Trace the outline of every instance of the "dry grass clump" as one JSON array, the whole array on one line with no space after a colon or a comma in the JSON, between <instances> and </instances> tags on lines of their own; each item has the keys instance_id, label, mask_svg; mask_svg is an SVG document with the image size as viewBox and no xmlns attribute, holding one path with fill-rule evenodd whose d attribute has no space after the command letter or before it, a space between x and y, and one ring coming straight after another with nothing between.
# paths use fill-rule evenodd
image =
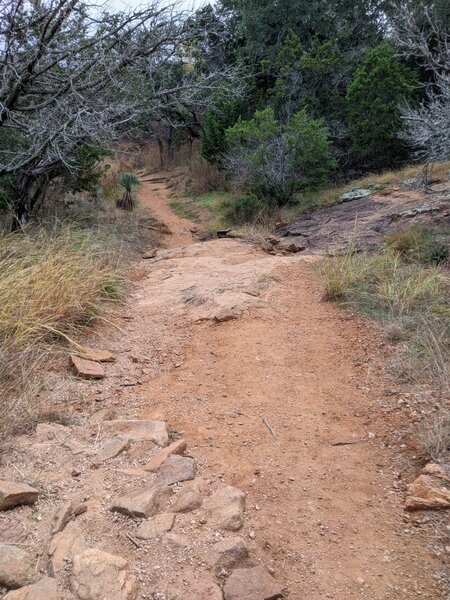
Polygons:
<instances>
[{"instance_id":1,"label":"dry grass clump","mask_svg":"<svg viewBox=\"0 0 450 600\"><path fill-rule=\"evenodd\" d=\"M200 156L196 156L191 160L190 167L190 178L189 187L193 194L206 194L204 193L225 189L226 185L225 179L223 174L216 165L212 165Z\"/></svg>"},{"instance_id":2,"label":"dry grass clump","mask_svg":"<svg viewBox=\"0 0 450 600\"><path fill-rule=\"evenodd\" d=\"M34 228L0 238L0 268L2 275L0 282L0 343L5 347L26 348L31 343L39 345L56 336L72 335L76 329L88 323L99 314L104 299L116 299L120 296L124 282L118 255L97 233L67 225L59 225L49 232L42 228Z\"/></svg>"},{"instance_id":3,"label":"dry grass clump","mask_svg":"<svg viewBox=\"0 0 450 600\"><path fill-rule=\"evenodd\" d=\"M420 434L422 445L428 459L431 459L436 462L448 462L450 459L450 409L444 409L433 417L422 424Z\"/></svg>"}]
</instances>

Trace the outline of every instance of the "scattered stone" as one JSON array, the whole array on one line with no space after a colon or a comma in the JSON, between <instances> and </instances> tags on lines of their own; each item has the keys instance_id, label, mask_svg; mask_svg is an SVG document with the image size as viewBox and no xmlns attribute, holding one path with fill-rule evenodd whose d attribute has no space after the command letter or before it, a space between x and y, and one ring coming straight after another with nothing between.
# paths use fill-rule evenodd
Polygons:
<instances>
[{"instance_id":1,"label":"scattered stone","mask_svg":"<svg viewBox=\"0 0 450 600\"><path fill-rule=\"evenodd\" d=\"M225 600L273 600L282 597L282 588L274 578L261 567L252 567L254 568L235 569L225 583L224 590Z\"/></svg>"},{"instance_id":2,"label":"scattered stone","mask_svg":"<svg viewBox=\"0 0 450 600\"><path fill-rule=\"evenodd\" d=\"M177 483L194 479L196 472L196 461L192 458L172 454L163 463L155 480L155 485L162 485L169 486Z\"/></svg>"},{"instance_id":3,"label":"scattered stone","mask_svg":"<svg viewBox=\"0 0 450 600\"><path fill-rule=\"evenodd\" d=\"M270 245L275 246L279 244L280 242L281 241L279 237L272 235L271 235L267 237L267 241L268 241Z\"/></svg>"},{"instance_id":4,"label":"scattered stone","mask_svg":"<svg viewBox=\"0 0 450 600\"><path fill-rule=\"evenodd\" d=\"M116 457L124 451L129 449L130 445L130 440L117 437L107 440L103 446L99 451L97 455L97 461L101 462L112 459Z\"/></svg>"},{"instance_id":5,"label":"scattered stone","mask_svg":"<svg viewBox=\"0 0 450 600\"><path fill-rule=\"evenodd\" d=\"M71 590L79 600L136 600L138 592L138 587L136 579L127 569L128 563L124 558L95 549L89 549L73 558L73 574L71 580Z\"/></svg>"},{"instance_id":6,"label":"scattered stone","mask_svg":"<svg viewBox=\"0 0 450 600\"><path fill-rule=\"evenodd\" d=\"M172 507L172 511L176 513L186 513L198 509L202 504L202 491L199 483L194 481L190 484L188 484L178 492L174 506Z\"/></svg>"},{"instance_id":7,"label":"scattered stone","mask_svg":"<svg viewBox=\"0 0 450 600\"><path fill-rule=\"evenodd\" d=\"M55 579L48 577L44 577L44 578L32 585L27 586L17 590L7 593L3 600L61 600L61 595L58 591L57 583Z\"/></svg>"},{"instance_id":8,"label":"scattered stone","mask_svg":"<svg viewBox=\"0 0 450 600\"><path fill-rule=\"evenodd\" d=\"M0 521L0 544L20 544L25 542L28 536L28 532L26 528L22 523L22 522L16 519L10 520L4 520Z\"/></svg>"},{"instance_id":9,"label":"scattered stone","mask_svg":"<svg viewBox=\"0 0 450 600\"><path fill-rule=\"evenodd\" d=\"M83 513L87 510L87 505L81 502L81 499L77 498L69 500L56 510L52 521L51 530L52 535L62 531L66 526L70 520Z\"/></svg>"},{"instance_id":10,"label":"scattered stone","mask_svg":"<svg viewBox=\"0 0 450 600\"><path fill-rule=\"evenodd\" d=\"M398 214L398 217L403 218L408 218L416 216L422 214L437 212L441 209L437 206L429 206L425 205L427 206L418 207L407 210L402 212Z\"/></svg>"},{"instance_id":11,"label":"scattered stone","mask_svg":"<svg viewBox=\"0 0 450 600\"><path fill-rule=\"evenodd\" d=\"M87 347L81 347L77 353L79 357L85 360L97 362L113 362L116 360L114 356L110 351Z\"/></svg>"},{"instance_id":12,"label":"scattered stone","mask_svg":"<svg viewBox=\"0 0 450 600\"><path fill-rule=\"evenodd\" d=\"M39 494L37 490L26 484L10 481L0 480L0 511L3 511L11 509L18 505L29 504L33 504L37 501Z\"/></svg>"},{"instance_id":13,"label":"scattered stone","mask_svg":"<svg viewBox=\"0 0 450 600\"><path fill-rule=\"evenodd\" d=\"M186 590L180 598L183 598L183 600L223 600L223 596L222 591L216 583L212 581L201 581L190 584Z\"/></svg>"},{"instance_id":14,"label":"scattered stone","mask_svg":"<svg viewBox=\"0 0 450 600\"><path fill-rule=\"evenodd\" d=\"M214 316L214 320L217 322L224 322L237 319L242 316L242 310L235 307L229 308L224 308L218 311Z\"/></svg>"},{"instance_id":15,"label":"scattered stone","mask_svg":"<svg viewBox=\"0 0 450 600\"><path fill-rule=\"evenodd\" d=\"M106 376L105 372L103 368L99 363L92 361L83 359L76 356L71 355L69 358L69 363L74 371L76 376L85 379L102 379Z\"/></svg>"},{"instance_id":16,"label":"scattered stone","mask_svg":"<svg viewBox=\"0 0 450 600\"><path fill-rule=\"evenodd\" d=\"M189 544L189 539L186 535L171 533L165 533L162 540L164 544L171 545L178 548L186 548Z\"/></svg>"},{"instance_id":17,"label":"scattered stone","mask_svg":"<svg viewBox=\"0 0 450 600\"><path fill-rule=\"evenodd\" d=\"M156 249L152 249L143 254L142 258L145 260L151 259L156 257L157 253L157 251Z\"/></svg>"},{"instance_id":18,"label":"scattered stone","mask_svg":"<svg viewBox=\"0 0 450 600\"><path fill-rule=\"evenodd\" d=\"M219 230L216 232L217 238L226 238L231 231L230 227L229 229L225 229Z\"/></svg>"},{"instance_id":19,"label":"scattered stone","mask_svg":"<svg viewBox=\"0 0 450 600\"><path fill-rule=\"evenodd\" d=\"M102 430L116 434L122 434L130 440L135 441L152 441L162 447L166 447L169 441L166 423L162 421L154 420L114 420L112 421L104 421L102 424Z\"/></svg>"},{"instance_id":20,"label":"scattered stone","mask_svg":"<svg viewBox=\"0 0 450 600\"><path fill-rule=\"evenodd\" d=\"M212 520L217 527L228 530L235 531L241 528L243 524L246 497L245 493L233 487L223 484L222 483L215 493L211 497L208 502L208 511Z\"/></svg>"},{"instance_id":21,"label":"scattered stone","mask_svg":"<svg viewBox=\"0 0 450 600\"><path fill-rule=\"evenodd\" d=\"M24 550L13 545L0 544L0 585L10 589L16 589L32 583L36 580L36 575L31 556Z\"/></svg>"},{"instance_id":22,"label":"scattered stone","mask_svg":"<svg viewBox=\"0 0 450 600\"><path fill-rule=\"evenodd\" d=\"M296 242L288 239L284 237L277 246L276 249L278 251L292 253L297 253L301 251L305 250L305 245Z\"/></svg>"},{"instance_id":23,"label":"scattered stone","mask_svg":"<svg viewBox=\"0 0 450 600\"><path fill-rule=\"evenodd\" d=\"M405 507L406 511L427 510L450 509L450 478L440 466L430 462L423 470L422 473L409 487L407 491Z\"/></svg>"},{"instance_id":24,"label":"scattered stone","mask_svg":"<svg viewBox=\"0 0 450 600\"><path fill-rule=\"evenodd\" d=\"M169 531L172 529L175 519L175 515L170 513L161 513L142 523L138 528L135 534L135 538L147 540L156 538Z\"/></svg>"},{"instance_id":25,"label":"scattered stone","mask_svg":"<svg viewBox=\"0 0 450 600\"><path fill-rule=\"evenodd\" d=\"M365 198L372 195L373 190L360 188L355 188L350 191L339 196L336 202L338 204Z\"/></svg>"},{"instance_id":26,"label":"scattered stone","mask_svg":"<svg viewBox=\"0 0 450 600\"><path fill-rule=\"evenodd\" d=\"M114 500L111 509L114 512L118 512L134 518L148 518L160 512L170 496L173 494L173 488L161 485L146 489L141 490Z\"/></svg>"},{"instance_id":27,"label":"scattered stone","mask_svg":"<svg viewBox=\"0 0 450 600\"><path fill-rule=\"evenodd\" d=\"M248 549L244 540L240 537L231 537L223 540L214 545L212 549L212 553L209 558L208 561L209 566L214 568L219 571L223 569L229 570L241 564L249 555Z\"/></svg>"},{"instance_id":28,"label":"scattered stone","mask_svg":"<svg viewBox=\"0 0 450 600\"><path fill-rule=\"evenodd\" d=\"M37 437L41 440L52 440L57 439L68 438L70 433L70 429L62 424L56 423L39 423L36 427L35 433Z\"/></svg>"},{"instance_id":29,"label":"scattered stone","mask_svg":"<svg viewBox=\"0 0 450 600\"><path fill-rule=\"evenodd\" d=\"M56 534L50 542L49 553L49 573L54 576L64 569L69 562L76 556L84 552L88 547L80 530L75 523L70 523L64 531Z\"/></svg>"},{"instance_id":30,"label":"scattered stone","mask_svg":"<svg viewBox=\"0 0 450 600\"><path fill-rule=\"evenodd\" d=\"M164 461L171 455L175 454L180 455L184 453L187 447L187 443L184 439L180 439L161 450L156 454L144 468L144 470L151 472L155 472L159 470Z\"/></svg>"}]
</instances>

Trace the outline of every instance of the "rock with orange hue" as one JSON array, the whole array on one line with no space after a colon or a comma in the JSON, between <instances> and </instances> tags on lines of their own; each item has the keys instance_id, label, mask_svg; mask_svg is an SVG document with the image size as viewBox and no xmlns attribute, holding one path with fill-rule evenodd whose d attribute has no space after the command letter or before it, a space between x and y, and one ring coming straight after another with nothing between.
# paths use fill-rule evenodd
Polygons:
<instances>
[{"instance_id":1,"label":"rock with orange hue","mask_svg":"<svg viewBox=\"0 0 450 600\"><path fill-rule=\"evenodd\" d=\"M183 438L174 442L162 450L159 451L149 462L144 468L145 471L154 472L158 471L161 466L166 459L171 455L175 454L180 455L184 453L187 447L187 443Z\"/></svg>"},{"instance_id":2,"label":"rock with orange hue","mask_svg":"<svg viewBox=\"0 0 450 600\"><path fill-rule=\"evenodd\" d=\"M7 593L3 600L61 600L62 596L59 592L56 580L49 577L45 577L34 584Z\"/></svg>"},{"instance_id":3,"label":"rock with orange hue","mask_svg":"<svg viewBox=\"0 0 450 600\"><path fill-rule=\"evenodd\" d=\"M408 511L425 510L433 510L450 509L450 478L440 466L430 462L423 470L421 475L409 486L406 497L405 508Z\"/></svg>"},{"instance_id":4,"label":"rock with orange hue","mask_svg":"<svg viewBox=\"0 0 450 600\"><path fill-rule=\"evenodd\" d=\"M166 459L162 465L155 480L155 484L165 485L169 486L178 483L194 479L196 472L196 463L193 458L181 456L173 454Z\"/></svg>"},{"instance_id":5,"label":"rock with orange hue","mask_svg":"<svg viewBox=\"0 0 450 600\"><path fill-rule=\"evenodd\" d=\"M114 500L110 511L122 513L132 518L146 519L160 512L170 496L173 494L173 489L166 486L156 486L135 492Z\"/></svg>"},{"instance_id":6,"label":"rock with orange hue","mask_svg":"<svg viewBox=\"0 0 450 600\"><path fill-rule=\"evenodd\" d=\"M0 511L10 510L16 506L24 504L33 504L37 501L39 494L37 490L26 484L10 481L0 480Z\"/></svg>"},{"instance_id":7,"label":"rock with orange hue","mask_svg":"<svg viewBox=\"0 0 450 600\"><path fill-rule=\"evenodd\" d=\"M103 368L99 363L74 356L69 356L69 363L75 373L76 376L85 379L102 379L106 377L105 372Z\"/></svg>"}]
</instances>

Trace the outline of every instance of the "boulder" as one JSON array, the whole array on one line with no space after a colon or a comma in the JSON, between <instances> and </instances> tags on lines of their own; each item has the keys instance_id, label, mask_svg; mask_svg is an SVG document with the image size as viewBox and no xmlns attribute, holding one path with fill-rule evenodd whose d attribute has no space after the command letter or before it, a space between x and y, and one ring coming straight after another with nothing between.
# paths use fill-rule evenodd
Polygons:
<instances>
[{"instance_id":1,"label":"boulder","mask_svg":"<svg viewBox=\"0 0 450 600\"><path fill-rule=\"evenodd\" d=\"M145 540L154 539L171 530L175 520L175 515L171 513L161 513L142 523L138 528L135 533L136 538Z\"/></svg>"},{"instance_id":2,"label":"boulder","mask_svg":"<svg viewBox=\"0 0 450 600\"><path fill-rule=\"evenodd\" d=\"M36 583L8 593L5 595L3 600L61 600L62 596L59 592L56 580L49 577L45 577Z\"/></svg>"},{"instance_id":3,"label":"boulder","mask_svg":"<svg viewBox=\"0 0 450 600\"><path fill-rule=\"evenodd\" d=\"M159 485L149 488L143 489L114 500L110 511L122 513L133 518L137 518L146 519L156 514L161 511L170 496L174 493L171 487Z\"/></svg>"},{"instance_id":4,"label":"boulder","mask_svg":"<svg viewBox=\"0 0 450 600\"><path fill-rule=\"evenodd\" d=\"M50 542L49 551L49 572L53 577L66 567L67 563L72 561L74 557L88 549L88 547L80 530L75 523L70 523L64 531L56 534Z\"/></svg>"},{"instance_id":5,"label":"boulder","mask_svg":"<svg viewBox=\"0 0 450 600\"><path fill-rule=\"evenodd\" d=\"M72 355L69 358L69 364L74 372L76 376L85 379L102 379L106 376L105 372L103 368L99 363Z\"/></svg>"},{"instance_id":6,"label":"boulder","mask_svg":"<svg viewBox=\"0 0 450 600\"><path fill-rule=\"evenodd\" d=\"M233 487L223 484L222 483L213 495L212 495L207 504L207 511L212 521L217 527L228 530L235 531L241 528L243 524L246 497L245 493Z\"/></svg>"},{"instance_id":7,"label":"boulder","mask_svg":"<svg viewBox=\"0 0 450 600\"><path fill-rule=\"evenodd\" d=\"M188 484L178 492L175 503L172 508L172 511L176 513L186 513L198 509L202 504L202 490L200 484L195 481L189 484Z\"/></svg>"},{"instance_id":8,"label":"boulder","mask_svg":"<svg viewBox=\"0 0 450 600\"><path fill-rule=\"evenodd\" d=\"M159 470L164 461L172 454L181 455L184 453L187 447L187 443L183 438L174 442L168 446L159 451L149 462L143 469L150 472L155 472Z\"/></svg>"},{"instance_id":9,"label":"boulder","mask_svg":"<svg viewBox=\"0 0 450 600\"><path fill-rule=\"evenodd\" d=\"M422 473L408 488L406 496L405 508L407 511L424 510L431 510L450 509L450 478L440 466L430 462L422 471Z\"/></svg>"},{"instance_id":10,"label":"boulder","mask_svg":"<svg viewBox=\"0 0 450 600\"><path fill-rule=\"evenodd\" d=\"M128 564L124 558L95 549L89 549L73 558L73 573L71 579L71 589L76 598L80 600L136 600L138 592L137 581L127 568Z\"/></svg>"},{"instance_id":11,"label":"boulder","mask_svg":"<svg viewBox=\"0 0 450 600\"><path fill-rule=\"evenodd\" d=\"M369 189L355 188L350 191L345 193L338 197L336 201L338 204L365 198L372 195L373 191Z\"/></svg>"},{"instance_id":12,"label":"boulder","mask_svg":"<svg viewBox=\"0 0 450 600\"><path fill-rule=\"evenodd\" d=\"M130 440L118 437L107 440L99 451L97 455L97 461L101 462L113 459L126 450L130 449Z\"/></svg>"},{"instance_id":13,"label":"boulder","mask_svg":"<svg viewBox=\"0 0 450 600\"><path fill-rule=\"evenodd\" d=\"M0 544L0 585L10 589L15 589L25 586L34 582L36 577L32 556L24 550L18 547L4 544Z\"/></svg>"},{"instance_id":14,"label":"boulder","mask_svg":"<svg viewBox=\"0 0 450 600\"><path fill-rule=\"evenodd\" d=\"M210 567L214 567L218 571L223 569L228 570L242 564L243 561L248 558L249 552L244 540L240 537L230 537L232 538L227 538L215 544L212 549L212 552L208 559L208 563Z\"/></svg>"},{"instance_id":15,"label":"boulder","mask_svg":"<svg viewBox=\"0 0 450 600\"><path fill-rule=\"evenodd\" d=\"M274 600L282 597L282 586L268 573L262 567L252 567L254 568L235 569L225 583L224 590L225 600Z\"/></svg>"},{"instance_id":16,"label":"boulder","mask_svg":"<svg viewBox=\"0 0 450 600\"><path fill-rule=\"evenodd\" d=\"M163 463L155 480L155 485L172 485L177 483L194 479L196 472L196 461L192 458L172 454Z\"/></svg>"},{"instance_id":17,"label":"boulder","mask_svg":"<svg viewBox=\"0 0 450 600\"><path fill-rule=\"evenodd\" d=\"M166 447L169 441L166 423L162 421L154 420L115 420L111 421L103 421L102 428L105 432L120 435L133 441L152 441L162 447Z\"/></svg>"},{"instance_id":18,"label":"boulder","mask_svg":"<svg viewBox=\"0 0 450 600\"><path fill-rule=\"evenodd\" d=\"M0 480L0 511L3 511L14 508L16 506L26 504L33 504L37 501L39 494L37 490L24 483L19 483L11 481Z\"/></svg>"}]
</instances>

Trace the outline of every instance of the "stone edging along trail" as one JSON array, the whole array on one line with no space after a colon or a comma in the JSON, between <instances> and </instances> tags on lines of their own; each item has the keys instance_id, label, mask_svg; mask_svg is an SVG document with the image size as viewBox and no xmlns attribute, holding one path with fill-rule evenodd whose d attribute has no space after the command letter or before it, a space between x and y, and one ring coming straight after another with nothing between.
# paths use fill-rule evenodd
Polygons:
<instances>
[{"instance_id":1,"label":"stone edging along trail","mask_svg":"<svg viewBox=\"0 0 450 600\"><path fill-rule=\"evenodd\" d=\"M385 377L383 355L389 350L373 327L321 300L322 288L306 257L271 256L244 242L225 238L197 244L190 234L194 224L171 213L167 196L167 175L143 184L141 198L167 226L166 247L137 265L135 288L124 306L116 307L85 344L110 351L111 355L86 352L56 372L49 371L46 399L65 416L63 423L40 423L33 434L16 438L0 467L0 581L7 600L191 600L348 599L388 600L444 597L435 562L426 545L428 530L419 518L404 513L404 492L410 476L399 461L401 438L395 406L404 393ZM97 359L87 365L79 359Z\"/></svg>"}]
</instances>

